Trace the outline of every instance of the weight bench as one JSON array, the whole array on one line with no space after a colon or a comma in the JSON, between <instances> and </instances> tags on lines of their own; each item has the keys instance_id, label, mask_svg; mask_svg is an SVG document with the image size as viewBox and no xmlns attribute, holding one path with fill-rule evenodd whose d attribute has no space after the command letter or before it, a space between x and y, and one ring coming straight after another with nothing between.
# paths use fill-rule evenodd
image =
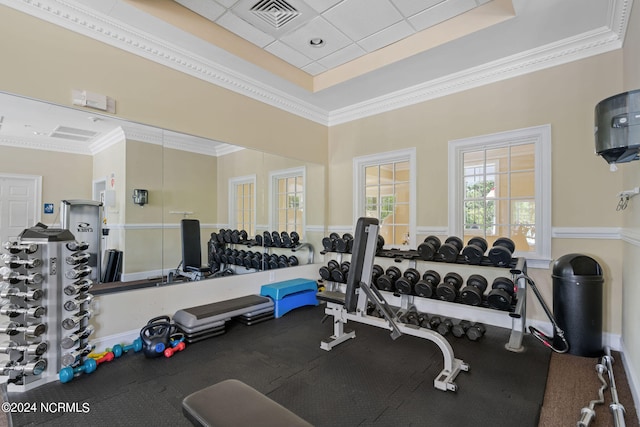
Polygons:
<instances>
[{"instance_id":1,"label":"weight bench","mask_svg":"<svg viewBox=\"0 0 640 427\"><path fill-rule=\"evenodd\" d=\"M233 318L249 319L250 324L274 318L274 303L270 298L257 295L249 295L243 297L207 304L179 310L173 315L173 321L185 335L185 341L190 343L225 333L225 323Z\"/></svg>"},{"instance_id":2,"label":"weight bench","mask_svg":"<svg viewBox=\"0 0 640 427\"><path fill-rule=\"evenodd\" d=\"M200 280L212 273L210 267L202 265L201 250L200 223L198 219L181 219L181 226L182 260L178 268L168 273L168 283L172 283L174 276L181 276L186 278L190 281L195 281Z\"/></svg>"},{"instance_id":3,"label":"weight bench","mask_svg":"<svg viewBox=\"0 0 640 427\"><path fill-rule=\"evenodd\" d=\"M434 342L442 352L444 360L444 369L434 378L434 388L445 391L457 391L457 385L453 382L460 371L469 371L469 366L461 360L454 357L453 349L447 340L437 332L413 325L408 325L399 321L396 313L389 305L377 288L372 283L372 275L378 236L378 220L374 218L358 218L353 245L350 268L345 292L326 291L317 293L317 299L327 302L325 312L327 316L333 316L334 334L328 339L322 341L319 347L328 351L339 344L355 337L355 331L346 330L345 326L348 320L391 330L391 336L394 340L403 334L414 336ZM378 311L382 314L383 318L374 317L366 314L370 302L374 304Z\"/></svg>"},{"instance_id":4,"label":"weight bench","mask_svg":"<svg viewBox=\"0 0 640 427\"><path fill-rule=\"evenodd\" d=\"M193 393L183 399L182 404L183 415L195 426L227 427L250 426L273 427L312 427L312 425L287 409L241 381L233 379L229 379Z\"/></svg>"}]
</instances>

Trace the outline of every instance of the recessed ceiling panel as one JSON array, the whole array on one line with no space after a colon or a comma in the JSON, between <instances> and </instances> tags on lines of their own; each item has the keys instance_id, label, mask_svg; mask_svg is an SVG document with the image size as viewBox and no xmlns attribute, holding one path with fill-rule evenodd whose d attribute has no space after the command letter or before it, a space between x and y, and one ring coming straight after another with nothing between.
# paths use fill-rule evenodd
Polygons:
<instances>
[{"instance_id":1,"label":"recessed ceiling panel","mask_svg":"<svg viewBox=\"0 0 640 427\"><path fill-rule=\"evenodd\" d=\"M198 14L212 21L216 20L227 10L222 6L214 1L186 0L176 0L176 2Z\"/></svg>"},{"instance_id":2,"label":"recessed ceiling panel","mask_svg":"<svg viewBox=\"0 0 640 427\"><path fill-rule=\"evenodd\" d=\"M409 18L410 23L419 31L430 27L468 11L476 7L476 0L449 0L444 2L440 3L433 7L417 14Z\"/></svg>"},{"instance_id":3,"label":"recessed ceiling panel","mask_svg":"<svg viewBox=\"0 0 640 427\"><path fill-rule=\"evenodd\" d=\"M400 11L405 17L411 16L417 13L430 8L440 3L445 3L450 0L390 0Z\"/></svg>"},{"instance_id":4,"label":"recessed ceiling panel","mask_svg":"<svg viewBox=\"0 0 640 427\"><path fill-rule=\"evenodd\" d=\"M325 11L331 7L343 1L344 0L307 0L306 3L307 3L314 9L319 13L321 13Z\"/></svg>"},{"instance_id":5,"label":"recessed ceiling panel","mask_svg":"<svg viewBox=\"0 0 640 427\"><path fill-rule=\"evenodd\" d=\"M405 21L401 21L374 34L359 41L358 40L358 45L365 49L367 52L371 52L391 44L410 35L414 32L412 27Z\"/></svg>"},{"instance_id":6,"label":"recessed ceiling panel","mask_svg":"<svg viewBox=\"0 0 640 427\"><path fill-rule=\"evenodd\" d=\"M223 27L260 47L263 47L274 41L274 37L262 31L231 12L227 12L219 18L216 22Z\"/></svg>"},{"instance_id":7,"label":"recessed ceiling panel","mask_svg":"<svg viewBox=\"0 0 640 427\"><path fill-rule=\"evenodd\" d=\"M285 44L277 40L265 47L265 50L277 56L291 64L297 67L301 68L307 65L312 62L312 59L304 55L298 51Z\"/></svg>"},{"instance_id":8,"label":"recessed ceiling panel","mask_svg":"<svg viewBox=\"0 0 640 427\"><path fill-rule=\"evenodd\" d=\"M362 48L355 44L351 44L346 47L330 55L319 60L318 61L320 64L328 68L333 68L343 64L361 56L367 53Z\"/></svg>"},{"instance_id":9,"label":"recessed ceiling panel","mask_svg":"<svg viewBox=\"0 0 640 427\"><path fill-rule=\"evenodd\" d=\"M322 58L345 47L351 43L350 39L324 19L320 17L317 17L304 26L297 29L283 36L281 40L291 47L299 51L303 54L315 60ZM322 39L323 43L317 47L311 46L310 41L317 38Z\"/></svg>"},{"instance_id":10,"label":"recessed ceiling panel","mask_svg":"<svg viewBox=\"0 0 640 427\"><path fill-rule=\"evenodd\" d=\"M331 23L355 41L362 39L400 21L404 18L393 5L387 0L349 0L343 2L324 13L323 16Z\"/></svg>"}]
</instances>

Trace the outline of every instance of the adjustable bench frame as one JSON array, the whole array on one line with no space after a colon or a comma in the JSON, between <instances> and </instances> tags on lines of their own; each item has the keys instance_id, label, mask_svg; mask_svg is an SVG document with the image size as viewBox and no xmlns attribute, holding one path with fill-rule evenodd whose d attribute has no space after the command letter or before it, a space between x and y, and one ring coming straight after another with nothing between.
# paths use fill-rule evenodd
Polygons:
<instances>
[{"instance_id":1,"label":"adjustable bench frame","mask_svg":"<svg viewBox=\"0 0 640 427\"><path fill-rule=\"evenodd\" d=\"M453 349L447 340L439 334L431 330L399 322L397 315L377 289L372 283L372 270L376 249L378 232L379 228L377 219L369 218L360 218L357 223L352 253L350 272L345 293L329 291L317 293L318 299L326 301L327 305L325 313L334 318L334 333L330 338L321 342L320 348L328 351L339 344L355 337L355 331L345 329L346 322L351 321L391 330L391 336L394 340L403 334L419 337L434 342L442 352L444 360L444 368L434 380L434 388L444 391L457 391L457 386L454 382L459 372L469 370L469 365L454 357ZM367 309L369 302L373 303L381 314L382 318L367 315Z\"/></svg>"}]
</instances>

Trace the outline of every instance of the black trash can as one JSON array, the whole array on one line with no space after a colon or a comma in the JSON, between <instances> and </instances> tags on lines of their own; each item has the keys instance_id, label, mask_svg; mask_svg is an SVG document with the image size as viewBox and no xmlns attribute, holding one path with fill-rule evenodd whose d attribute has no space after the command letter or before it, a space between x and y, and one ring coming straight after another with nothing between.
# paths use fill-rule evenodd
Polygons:
<instances>
[{"instance_id":1,"label":"black trash can","mask_svg":"<svg viewBox=\"0 0 640 427\"><path fill-rule=\"evenodd\" d=\"M602 330L603 296L603 278L601 266L593 259L585 255L577 254L569 254L561 257L556 260L553 267L553 312L558 325L564 332L569 345L569 353L580 356L589 357L599 357L603 355ZM558 336L554 333L554 346L560 348L564 345Z\"/></svg>"}]
</instances>

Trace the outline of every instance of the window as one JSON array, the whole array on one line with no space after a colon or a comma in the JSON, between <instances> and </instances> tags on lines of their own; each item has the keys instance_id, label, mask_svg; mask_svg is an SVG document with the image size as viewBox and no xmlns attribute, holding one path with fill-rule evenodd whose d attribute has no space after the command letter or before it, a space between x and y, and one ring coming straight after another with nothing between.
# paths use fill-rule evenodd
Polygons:
<instances>
[{"instance_id":1,"label":"window","mask_svg":"<svg viewBox=\"0 0 640 427\"><path fill-rule=\"evenodd\" d=\"M415 245L415 202L416 198L415 175L415 149L410 149L354 158L354 195L356 219L363 216L379 218L380 224L380 234L385 240L385 244L402 245Z\"/></svg>"},{"instance_id":2,"label":"window","mask_svg":"<svg viewBox=\"0 0 640 427\"><path fill-rule=\"evenodd\" d=\"M255 188L256 176L249 176L233 178L229 180L229 228L240 230L245 230L249 236L255 235L256 212L255 209Z\"/></svg>"},{"instance_id":3,"label":"window","mask_svg":"<svg viewBox=\"0 0 640 427\"><path fill-rule=\"evenodd\" d=\"M296 231L303 239L305 222L304 213L305 187L305 168L295 168L286 170L273 172L270 174L271 180L271 189L270 193L272 197L271 210L271 225L274 230L291 232Z\"/></svg>"},{"instance_id":4,"label":"window","mask_svg":"<svg viewBox=\"0 0 640 427\"><path fill-rule=\"evenodd\" d=\"M551 131L548 125L449 142L449 185L449 222L452 235L464 236L465 241L474 236L486 237L490 245L497 237L509 237L515 242L517 253L530 259L550 260L551 239L551 176Z\"/></svg>"}]
</instances>

